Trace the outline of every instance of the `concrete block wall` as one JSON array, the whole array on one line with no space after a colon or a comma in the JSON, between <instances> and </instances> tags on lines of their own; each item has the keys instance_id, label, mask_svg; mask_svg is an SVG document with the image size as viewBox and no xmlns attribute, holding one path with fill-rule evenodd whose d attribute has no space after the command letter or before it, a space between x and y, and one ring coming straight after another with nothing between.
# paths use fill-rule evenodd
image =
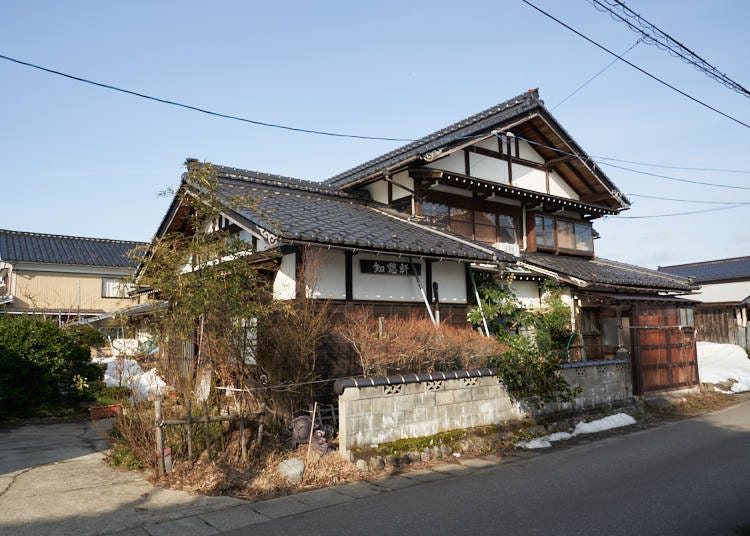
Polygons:
<instances>
[{"instance_id":1,"label":"concrete block wall","mask_svg":"<svg viewBox=\"0 0 750 536\"><path fill-rule=\"evenodd\" d=\"M400 382L392 376L390 384L376 385L347 386L339 397L339 445L342 455L352 449L369 447L408 438L422 437L448 431L522 420L531 414L511 399L504 385L494 376L442 379L414 382ZM562 370L569 384L582 386L582 393L572 402L565 404L549 404L538 413L546 414L625 403L633 397L629 361L568 363Z\"/></svg>"},{"instance_id":2,"label":"concrete block wall","mask_svg":"<svg viewBox=\"0 0 750 536\"><path fill-rule=\"evenodd\" d=\"M342 453L354 448L363 448L408 438L428 436L447 431L494 424L519 419L523 413L494 375L475 378L445 379L415 383L401 383L389 385L346 388L339 398L339 445Z\"/></svg>"}]
</instances>

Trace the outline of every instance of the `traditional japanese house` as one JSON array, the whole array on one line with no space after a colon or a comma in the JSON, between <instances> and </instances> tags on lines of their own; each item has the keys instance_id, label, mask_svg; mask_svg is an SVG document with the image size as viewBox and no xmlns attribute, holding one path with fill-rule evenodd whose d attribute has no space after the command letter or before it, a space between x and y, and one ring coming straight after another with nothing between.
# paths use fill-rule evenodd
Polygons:
<instances>
[{"instance_id":1,"label":"traditional japanese house","mask_svg":"<svg viewBox=\"0 0 750 536\"><path fill-rule=\"evenodd\" d=\"M658 271L691 278L694 283L701 285L701 289L691 298L697 301L694 320L698 340L728 344L738 344L750 352L750 324L747 319L750 315L750 257L732 258L660 267Z\"/></svg>"},{"instance_id":2,"label":"traditional japanese house","mask_svg":"<svg viewBox=\"0 0 750 536\"><path fill-rule=\"evenodd\" d=\"M630 206L628 200L547 110L535 89L319 183L215 165L224 212L214 226L234 230L251 242L258 258L273 259L274 297L293 300L302 293L344 307L371 306L378 315L420 310L435 321L462 323L475 298L471 275L479 269L514 273L513 290L528 308L541 305L539 281L551 277L564 284L571 309L572 360L631 359L637 395L698 385L694 331L686 320L694 303L676 295L690 293L695 287L685 278L595 257L593 222L604 215L616 215ZM180 205L176 198L156 236L181 229ZM257 200L249 210L232 202L238 194ZM314 264L302 262L302 250L316 254L315 273L307 273Z\"/></svg>"}]
</instances>

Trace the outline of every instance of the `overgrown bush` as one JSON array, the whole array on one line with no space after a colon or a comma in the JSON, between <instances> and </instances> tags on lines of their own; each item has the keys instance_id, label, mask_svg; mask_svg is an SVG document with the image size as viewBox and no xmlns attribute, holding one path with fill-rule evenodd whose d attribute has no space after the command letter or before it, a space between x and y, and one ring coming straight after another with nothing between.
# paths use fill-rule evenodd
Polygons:
<instances>
[{"instance_id":1,"label":"overgrown bush","mask_svg":"<svg viewBox=\"0 0 750 536\"><path fill-rule=\"evenodd\" d=\"M416 315L384 318L382 333L379 319L375 317L370 308L361 308L347 314L343 322L336 330L337 334L349 342L358 357L364 374L381 375L443 371L487 366L489 359L500 355L505 347L495 339L486 337L468 328L461 328L443 324L438 328L429 320Z\"/></svg>"},{"instance_id":2,"label":"overgrown bush","mask_svg":"<svg viewBox=\"0 0 750 536\"><path fill-rule=\"evenodd\" d=\"M482 311L486 319L491 333L500 341L507 345L507 349L492 363L498 375L514 398L538 408L551 401L570 401L578 392L567 383L561 372L561 366L566 357L566 347L570 331L570 309L562 299L562 288L556 281L548 280L539 285L542 292L542 306L536 310L525 309L511 290L511 280L489 274L481 279L479 290L482 308L477 307L470 312L469 320L479 327L483 325Z\"/></svg>"},{"instance_id":3,"label":"overgrown bush","mask_svg":"<svg viewBox=\"0 0 750 536\"><path fill-rule=\"evenodd\" d=\"M0 318L0 413L4 416L26 416L35 414L42 406L52 406L92 399L101 385L104 370L90 362L90 350L87 346L79 344L75 336L40 316L28 315L11 316L3 314Z\"/></svg>"}]
</instances>

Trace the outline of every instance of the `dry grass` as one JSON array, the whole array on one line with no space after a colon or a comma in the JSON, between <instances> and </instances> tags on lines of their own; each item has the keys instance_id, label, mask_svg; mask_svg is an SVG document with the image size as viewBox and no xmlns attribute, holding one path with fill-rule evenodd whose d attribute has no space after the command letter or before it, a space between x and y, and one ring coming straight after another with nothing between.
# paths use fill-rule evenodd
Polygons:
<instances>
[{"instance_id":1,"label":"dry grass","mask_svg":"<svg viewBox=\"0 0 750 536\"><path fill-rule=\"evenodd\" d=\"M283 460L296 457L305 460L307 449L305 445L295 451L282 453L271 449L266 449L244 466L231 457L223 455L218 460L208 461L205 454L191 466L186 463L177 464L171 474L154 482L166 487L204 495L228 495L250 499L275 497L314 488L328 487L361 480L367 475L334 452L322 456L312 452L301 483L293 484L287 481L278 471L278 465Z\"/></svg>"}]
</instances>

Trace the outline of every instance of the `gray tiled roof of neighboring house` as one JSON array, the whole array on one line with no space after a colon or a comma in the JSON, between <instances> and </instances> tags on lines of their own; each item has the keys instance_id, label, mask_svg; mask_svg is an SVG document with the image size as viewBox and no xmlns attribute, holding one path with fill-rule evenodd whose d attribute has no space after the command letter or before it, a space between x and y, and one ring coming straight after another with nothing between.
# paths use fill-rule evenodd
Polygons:
<instances>
[{"instance_id":1,"label":"gray tiled roof of neighboring house","mask_svg":"<svg viewBox=\"0 0 750 536\"><path fill-rule=\"evenodd\" d=\"M596 284L626 287L632 287L670 291L691 291L693 287L688 279L645 268L595 257L594 258L562 255L556 255L536 252L522 254L522 260L527 263L545 269L577 278L595 285Z\"/></svg>"},{"instance_id":2,"label":"gray tiled roof of neighboring house","mask_svg":"<svg viewBox=\"0 0 750 536\"><path fill-rule=\"evenodd\" d=\"M750 256L740 257L693 263L659 267L659 271L686 277L693 278L697 283L723 281L728 280L735 280L750 279Z\"/></svg>"},{"instance_id":3,"label":"gray tiled roof of neighboring house","mask_svg":"<svg viewBox=\"0 0 750 536\"><path fill-rule=\"evenodd\" d=\"M426 153L444 146L452 141L459 141L464 137L470 137L480 132L535 108L543 106L536 89L529 91L455 123L424 137L327 179L325 182L334 186L342 186L395 164L410 157Z\"/></svg>"},{"instance_id":4,"label":"gray tiled roof of neighboring house","mask_svg":"<svg viewBox=\"0 0 750 536\"><path fill-rule=\"evenodd\" d=\"M412 222L381 205L367 202L360 197L342 192L322 184L213 165L219 181L219 199L233 212L252 223L286 240L426 256L476 260L491 260L495 258L511 261L511 256L454 235L433 230ZM247 199L247 206L242 207L241 199Z\"/></svg>"},{"instance_id":5,"label":"gray tiled roof of neighboring house","mask_svg":"<svg viewBox=\"0 0 750 536\"><path fill-rule=\"evenodd\" d=\"M77 265L131 268L138 264L127 256L128 252L137 246L145 245L141 242L79 237L6 230L0 230L0 260L11 262L26 262L52 264Z\"/></svg>"}]
</instances>

